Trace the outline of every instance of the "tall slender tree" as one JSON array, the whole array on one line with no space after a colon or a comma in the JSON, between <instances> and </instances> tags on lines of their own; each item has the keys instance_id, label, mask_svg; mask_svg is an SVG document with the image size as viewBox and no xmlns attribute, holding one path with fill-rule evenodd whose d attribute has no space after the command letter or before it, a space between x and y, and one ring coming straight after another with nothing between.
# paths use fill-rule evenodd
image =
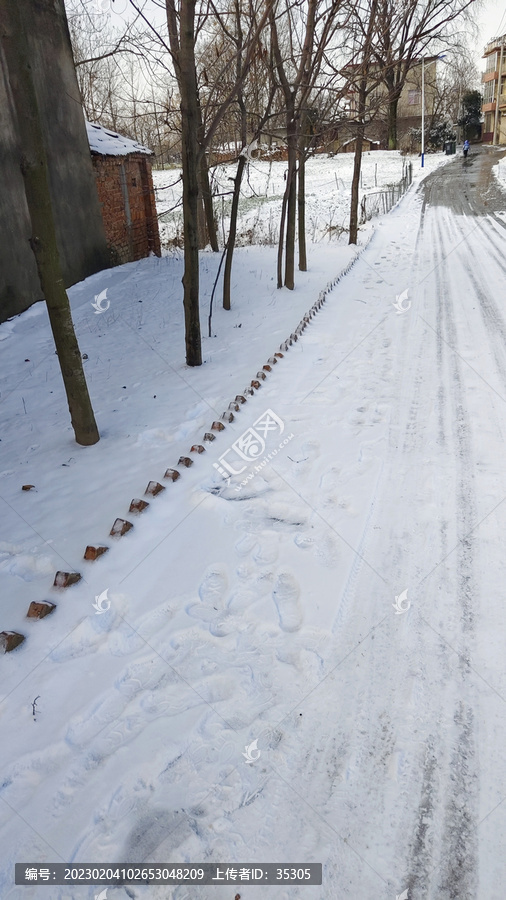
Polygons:
<instances>
[{"instance_id":1,"label":"tall slender tree","mask_svg":"<svg viewBox=\"0 0 506 900\"><path fill-rule=\"evenodd\" d=\"M167 17L172 55L180 92L181 104L182 139L183 199L184 267L183 283L184 293L186 360L189 366L200 366L202 361L199 304L199 251L198 228L199 161L198 156L198 135L200 118L198 100L195 61L195 0L185 0L181 4L178 27L174 0L166 0Z\"/></svg>"},{"instance_id":2,"label":"tall slender tree","mask_svg":"<svg viewBox=\"0 0 506 900\"><path fill-rule=\"evenodd\" d=\"M260 36L266 24L270 11L275 0L263 0L259 17L251 16L251 26L243 41L241 63L229 89L216 105L202 134L196 66L196 1L181 0L177 9L175 0L166 0L167 22L171 54L180 90L181 101L183 161L183 204L185 271L183 279L186 332L187 364L192 365L201 365L201 352L199 314L198 204L199 176L202 164L202 156L211 145L217 129L241 90L253 61ZM214 9L213 14L219 19L218 12Z\"/></svg>"},{"instance_id":3,"label":"tall slender tree","mask_svg":"<svg viewBox=\"0 0 506 900\"><path fill-rule=\"evenodd\" d=\"M337 28L337 14L342 5L341 0L310 0L294 6L286 0L283 19L277 8L271 10L269 18L274 67L273 75L279 86L284 104L288 169L282 207L278 248L278 287L294 288L295 242L297 215L297 161L300 148L301 122L305 119L311 96L317 84L322 64L329 49L330 42ZM299 204L299 225L304 226L304 211ZM282 266L283 249L285 254L284 275ZM304 155L298 159L304 166ZM304 187L303 176L300 187Z\"/></svg>"},{"instance_id":4,"label":"tall slender tree","mask_svg":"<svg viewBox=\"0 0 506 900\"><path fill-rule=\"evenodd\" d=\"M365 33L363 43L359 53L361 58L356 71L356 86L357 100L355 138L354 170L352 179L349 230L349 244L356 244L358 232L358 203L363 144L365 133L367 96L376 89L377 83L370 76L373 37L376 27L376 19L378 4L378 0L370 0L369 4L363 4L356 10L363 28L365 22Z\"/></svg>"}]
</instances>

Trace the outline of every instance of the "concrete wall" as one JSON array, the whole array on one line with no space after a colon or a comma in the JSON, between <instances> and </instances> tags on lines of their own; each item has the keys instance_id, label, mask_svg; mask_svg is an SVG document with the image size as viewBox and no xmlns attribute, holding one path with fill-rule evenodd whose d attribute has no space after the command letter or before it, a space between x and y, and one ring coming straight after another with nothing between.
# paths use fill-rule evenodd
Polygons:
<instances>
[{"instance_id":1,"label":"concrete wall","mask_svg":"<svg viewBox=\"0 0 506 900\"><path fill-rule=\"evenodd\" d=\"M34 75L50 169L50 182L64 278L68 286L111 264L97 194L84 119L74 67L63 0L17 0L23 11L32 55ZM0 48L0 166L2 182L0 193L0 321L25 310L42 296L32 252L29 244L30 228L22 178L19 167L20 157L15 118L10 99L5 59Z\"/></svg>"}]
</instances>

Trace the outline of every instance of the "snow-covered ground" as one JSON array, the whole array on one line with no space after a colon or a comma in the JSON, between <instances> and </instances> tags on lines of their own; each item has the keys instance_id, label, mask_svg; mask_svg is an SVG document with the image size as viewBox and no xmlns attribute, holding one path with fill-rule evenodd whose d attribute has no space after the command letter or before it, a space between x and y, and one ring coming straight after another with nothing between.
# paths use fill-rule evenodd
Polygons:
<instances>
[{"instance_id":1,"label":"snow-covered ground","mask_svg":"<svg viewBox=\"0 0 506 900\"><path fill-rule=\"evenodd\" d=\"M499 182L506 188L506 157L498 162L494 168L494 172Z\"/></svg>"},{"instance_id":2,"label":"snow-covered ground","mask_svg":"<svg viewBox=\"0 0 506 900\"><path fill-rule=\"evenodd\" d=\"M14 862L323 863L323 886L263 886L262 897L361 900L504 900L506 827L504 593L506 324L499 302L504 283L502 234L496 221L456 214L442 202L444 173L424 205L414 186L391 213L362 229L359 250L338 242L310 246L310 272L297 275L296 291L275 290L275 249L245 246L236 253L232 312L215 303L212 337L203 336L204 366L191 370L184 363L179 253L99 273L71 290L73 312L102 440L90 449L74 444L45 309L41 303L0 328L2 367L0 389L2 542L0 546L1 629L22 631L27 639L16 651L1 657L0 897L12 900L86 900L100 894L100 887L13 886ZM290 334L327 286L354 261L310 323L203 454L189 453ZM259 887L237 882L224 887L109 887L108 898L231 900L259 897ZM201 254L203 333L218 258ZM127 511L151 479L167 487L139 517ZM43 621L24 619L29 602L47 599L58 605ZM83 580L65 591L51 588L55 570L80 571ZM134 530L119 540L107 536L117 515L134 522ZM98 562L83 562L84 547L98 542L111 548ZM110 308L97 314L91 303L106 287ZM245 469L226 482L214 464ZM182 471L176 483L162 478L168 466ZM180 456L193 456L192 468L177 467ZM457 162L438 156L428 163Z\"/></svg>"},{"instance_id":3,"label":"snow-covered ground","mask_svg":"<svg viewBox=\"0 0 506 900\"><path fill-rule=\"evenodd\" d=\"M331 157L322 153L309 159L306 166L306 224L308 238L312 241L336 241L348 227L350 203L350 189L353 171L354 153L343 153ZM253 159L248 164L243 180L238 223L237 245L276 244L279 232L279 221L287 168L286 162ZM160 217L160 231L162 244L181 243L183 228L181 203L182 187L179 169L174 169L153 172L155 190L159 212L170 211ZM421 166L418 156L403 156L397 151L372 151L363 154L360 197L401 181L405 167L411 162L415 171ZM212 170L212 185L221 240L228 233L231 181L235 177L236 164L215 166ZM444 160L441 153L426 156L427 172Z\"/></svg>"}]
</instances>

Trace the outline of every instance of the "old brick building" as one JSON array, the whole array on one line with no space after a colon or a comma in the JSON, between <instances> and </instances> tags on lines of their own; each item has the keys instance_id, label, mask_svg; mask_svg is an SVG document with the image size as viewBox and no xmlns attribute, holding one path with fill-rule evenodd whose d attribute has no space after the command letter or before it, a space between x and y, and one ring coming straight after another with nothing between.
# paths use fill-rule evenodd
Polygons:
<instances>
[{"instance_id":1,"label":"old brick building","mask_svg":"<svg viewBox=\"0 0 506 900\"><path fill-rule=\"evenodd\" d=\"M160 257L160 244L150 159L151 151L128 138L119 135L95 124L87 123L88 136L98 194L107 242L113 265L141 259L152 253Z\"/></svg>"}]
</instances>

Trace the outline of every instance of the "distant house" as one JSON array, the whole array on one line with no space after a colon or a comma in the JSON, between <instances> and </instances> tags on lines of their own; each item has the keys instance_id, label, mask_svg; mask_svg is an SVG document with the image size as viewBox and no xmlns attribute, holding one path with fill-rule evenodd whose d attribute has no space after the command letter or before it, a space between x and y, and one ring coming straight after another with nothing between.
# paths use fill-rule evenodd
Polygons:
<instances>
[{"instance_id":1,"label":"distant house","mask_svg":"<svg viewBox=\"0 0 506 900\"><path fill-rule=\"evenodd\" d=\"M495 143L502 144L506 144L506 54L505 49L506 35L490 40L485 49L484 56L486 60L486 71L482 74L483 94L482 112L484 117L482 140L487 143Z\"/></svg>"},{"instance_id":2,"label":"distant house","mask_svg":"<svg viewBox=\"0 0 506 900\"><path fill-rule=\"evenodd\" d=\"M329 146L329 152L342 153L355 152L356 148L356 136L341 143L338 138ZM368 138L364 137L362 144L362 149L363 153L380 149L380 142L371 140Z\"/></svg>"},{"instance_id":3,"label":"distant house","mask_svg":"<svg viewBox=\"0 0 506 900\"><path fill-rule=\"evenodd\" d=\"M108 130L99 125L86 122L87 130L98 195L107 243L113 264L119 264L144 258L150 254L161 255L159 234L150 158L152 151L130 139Z\"/></svg>"}]
</instances>

